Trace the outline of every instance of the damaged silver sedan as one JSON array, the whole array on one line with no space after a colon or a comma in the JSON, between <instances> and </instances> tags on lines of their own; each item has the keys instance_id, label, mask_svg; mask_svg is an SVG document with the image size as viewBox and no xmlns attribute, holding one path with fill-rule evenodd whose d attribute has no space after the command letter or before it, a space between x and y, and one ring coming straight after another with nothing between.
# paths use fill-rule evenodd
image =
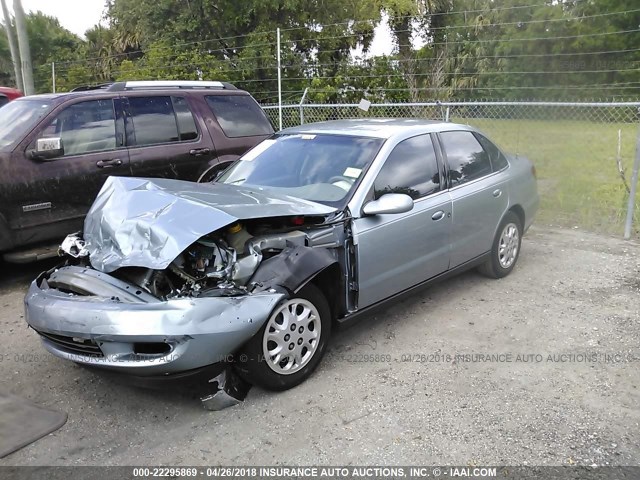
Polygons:
<instances>
[{"instance_id":1,"label":"damaged silver sedan","mask_svg":"<svg viewBox=\"0 0 640 480\"><path fill-rule=\"evenodd\" d=\"M168 377L187 374L215 366L232 369L249 382L274 390L289 389L306 379L322 359L332 328L414 289L474 266L495 279L509 274L517 262L522 236L531 224L538 205L534 168L525 158L508 157L481 133L467 126L418 120L355 120L306 125L282 131L251 150L210 185L163 179L109 178L87 216L83 232L68 236L60 247L67 259L65 265L42 273L32 284L25 299L28 324L41 336L44 347L55 355L78 363L140 377Z\"/></svg>"}]
</instances>

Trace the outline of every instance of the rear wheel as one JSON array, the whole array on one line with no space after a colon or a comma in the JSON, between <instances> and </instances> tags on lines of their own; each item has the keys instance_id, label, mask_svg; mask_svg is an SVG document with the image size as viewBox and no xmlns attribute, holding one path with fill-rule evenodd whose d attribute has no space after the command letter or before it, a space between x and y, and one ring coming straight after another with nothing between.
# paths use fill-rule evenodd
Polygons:
<instances>
[{"instance_id":1,"label":"rear wheel","mask_svg":"<svg viewBox=\"0 0 640 480\"><path fill-rule=\"evenodd\" d=\"M284 390L294 387L308 378L318 365L326 349L331 330L330 309L326 299L320 290L310 283L291 298L283 301L276 307L261 330L248 342L237 357L238 361L236 367L240 375L250 382L270 390Z\"/></svg>"},{"instance_id":2,"label":"rear wheel","mask_svg":"<svg viewBox=\"0 0 640 480\"><path fill-rule=\"evenodd\" d=\"M499 227L492 246L491 257L487 262L479 267L480 272L492 278L502 278L509 274L515 266L520 252L522 233L522 227L520 219L514 212L508 212L504 217Z\"/></svg>"}]
</instances>

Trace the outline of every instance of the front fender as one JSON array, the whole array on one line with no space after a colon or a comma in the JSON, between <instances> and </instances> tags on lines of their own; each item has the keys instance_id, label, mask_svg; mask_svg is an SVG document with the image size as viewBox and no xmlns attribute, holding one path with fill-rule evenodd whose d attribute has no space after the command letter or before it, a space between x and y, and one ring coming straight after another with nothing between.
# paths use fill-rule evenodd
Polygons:
<instances>
[{"instance_id":1,"label":"front fender","mask_svg":"<svg viewBox=\"0 0 640 480\"><path fill-rule=\"evenodd\" d=\"M284 288L290 292L296 292L303 288L307 283L331 265L339 263L329 249L297 246L285 248L280 254L263 261L249 281L249 285L253 284L257 285L256 290L260 290L278 287Z\"/></svg>"},{"instance_id":2,"label":"front fender","mask_svg":"<svg viewBox=\"0 0 640 480\"><path fill-rule=\"evenodd\" d=\"M0 213L0 251L5 251L10 249L14 247L14 239L11 230L3 216Z\"/></svg>"}]
</instances>

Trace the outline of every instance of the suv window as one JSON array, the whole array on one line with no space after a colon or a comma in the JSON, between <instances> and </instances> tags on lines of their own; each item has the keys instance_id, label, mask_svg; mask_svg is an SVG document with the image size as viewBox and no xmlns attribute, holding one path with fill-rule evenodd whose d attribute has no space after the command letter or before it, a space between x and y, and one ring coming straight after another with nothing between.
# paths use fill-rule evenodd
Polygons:
<instances>
[{"instance_id":1,"label":"suv window","mask_svg":"<svg viewBox=\"0 0 640 480\"><path fill-rule=\"evenodd\" d=\"M273 133L273 129L261 108L252 97L242 95L228 95L224 96L206 96L206 101L216 117L223 131L227 137L240 137L262 135L267 135Z\"/></svg>"},{"instance_id":2,"label":"suv window","mask_svg":"<svg viewBox=\"0 0 640 480\"><path fill-rule=\"evenodd\" d=\"M450 131L440 133L440 137L442 141L449 167L449 174L452 187L480 178L491 173L491 166L487 152L486 152L471 131Z\"/></svg>"},{"instance_id":3,"label":"suv window","mask_svg":"<svg viewBox=\"0 0 640 480\"><path fill-rule=\"evenodd\" d=\"M475 133L477 138L486 152L488 153L492 167L494 172L501 170L507 166L508 162L504 155L498 148L498 147L485 137L483 135Z\"/></svg>"},{"instance_id":4,"label":"suv window","mask_svg":"<svg viewBox=\"0 0 640 480\"><path fill-rule=\"evenodd\" d=\"M77 155L114 149L116 148L116 140L115 117L112 100L94 100L74 104L65 109L52 120L39 136L41 138L61 137L65 156Z\"/></svg>"},{"instance_id":5,"label":"suv window","mask_svg":"<svg viewBox=\"0 0 640 480\"><path fill-rule=\"evenodd\" d=\"M440 190L440 178L434 147L430 135L426 134L410 138L399 143L390 154L374 182L374 195L376 199L386 193L402 193L410 195L414 199L425 196Z\"/></svg>"},{"instance_id":6,"label":"suv window","mask_svg":"<svg viewBox=\"0 0 640 480\"><path fill-rule=\"evenodd\" d=\"M198 132L194 118L185 98L179 97L171 97L172 99L177 121L180 141L193 140L198 139Z\"/></svg>"},{"instance_id":7,"label":"suv window","mask_svg":"<svg viewBox=\"0 0 640 480\"><path fill-rule=\"evenodd\" d=\"M157 96L159 97L129 97L129 109L133 124L135 135L135 140L133 145L138 146L159 144L179 141L179 137L176 120L170 97Z\"/></svg>"}]
</instances>

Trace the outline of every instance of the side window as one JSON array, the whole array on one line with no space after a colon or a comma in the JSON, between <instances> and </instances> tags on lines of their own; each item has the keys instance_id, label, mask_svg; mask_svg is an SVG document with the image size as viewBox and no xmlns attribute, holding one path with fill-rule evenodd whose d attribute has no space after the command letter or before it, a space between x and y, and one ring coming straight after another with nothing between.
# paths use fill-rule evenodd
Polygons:
<instances>
[{"instance_id":1,"label":"side window","mask_svg":"<svg viewBox=\"0 0 640 480\"><path fill-rule=\"evenodd\" d=\"M175 111L178 127L180 141L184 141L193 140L198 138L198 132L194 118L192 113L185 98L181 97L172 97L173 106Z\"/></svg>"},{"instance_id":2,"label":"side window","mask_svg":"<svg viewBox=\"0 0 640 480\"><path fill-rule=\"evenodd\" d=\"M206 101L217 119L223 131L227 137L240 137L272 134L273 130L266 116L260 107L252 97L245 95L222 95L220 96L206 96Z\"/></svg>"},{"instance_id":3,"label":"side window","mask_svg":"<svg viewBox=\"0 0 640 480\"><path fill-rule=\"evenodd\" d=\"M45 138L60 137L64 151L64 156L78 155L115 149L116 144L115 118L112 100L94 100L74 104L65 109L44 129L38 138Z\"/></svg>"},{"instance_id":4,"label":"side window","mask_svg":"<svg viewBox=\"0 0 640 480\"><path fill-rule=\"evenodd\" d=\"M500 171L508 165L508 162L503 153L499 150L495 144L482 135L476 133L477 138L489 156L492 167L494 172Z\"/></svg>"},{"instance_id":5,"label":"side window","mask_svg":"<svg viewBox=\"0 0 640 480\"><path fill-rule=\"evenodd\" d=\"M129 110L132 118L135 135L134 146L140 146L176 142L180 139L177 126L176 118L172 104L171 97L167 96L159 96L155 97L129 97Z\"/></svg>"},{"instance_id":6,"label":"side window","mask_svg":"<svg viewBox=\"0 0 640 480\"><path fill-rule=\"evenodd\" d=\"M407 194L416 199L440 190L440 183L439 172L434 147L429 134L414 137L400 142L390 154L374 182L374 195L376 199L386 193L402 193Z\"/></svg>"},{"instance_id":7,"label":"side window","mask_svg":"<svg viewBox=\"0 0 640 480\"><path fill-rule=\"evenodd\" d=\"M451 186L453 187L487 175L491 173L491 166L487 152L484 150L471 131L448 131L439 134L442 141L449 167L449 174L451 181Z\"/></svg>"}]
</instances>

